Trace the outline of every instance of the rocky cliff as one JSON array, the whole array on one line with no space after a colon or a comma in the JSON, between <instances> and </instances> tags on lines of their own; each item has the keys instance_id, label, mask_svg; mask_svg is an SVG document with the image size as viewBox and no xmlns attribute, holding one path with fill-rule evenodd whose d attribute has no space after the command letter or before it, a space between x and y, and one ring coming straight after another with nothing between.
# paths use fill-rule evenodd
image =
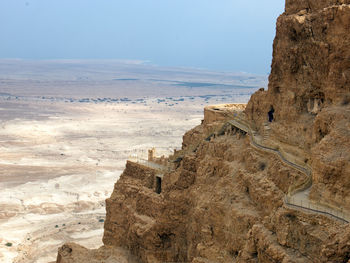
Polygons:
<instances>
[{"instance_id":1,"label":"rocky cliff","mask_svg":"<svg viewBox=\"0 0 350 263\"><path fill-rule=\"evenodd\" d=\"M282 143L298 147L303 150L302 156L313 168L313 179L312 198L316 199L333 206L345 206L349 209L350 194L349 190L350 166L349 114L350 93L350 1L324 0L313 1L309 0L288 0L286 4L285 13L278 18L276 37L274 43L273 58L268 90L255 93L249 102L246 111L247 116L258 128L262 127L262 123L267 120L266 113L273 107L275 120L271 125L271 134Z\"/></svg>"},{"instance_id":2,"label":"rocky cliff","mask_svg":"<svg viewBox=\"0 0 350 263\"><path fill-rule=\"evenodd\" d=\"M285 198L296 185L303 185L309 175L293 167L293 163L310 168L312 172L312 185L305 198L322 207L331 207L349 213L350 209L350 48L350 0L287 0L285 12L278 18L271 73L268 90L259 90L253 95L243 113L242 106L222 106L206 108L204 122L184 135L182 150L169 157L166 164L128 162L110 197L106 202L107 215L103 240L105 246L96 251L87 251L73 244L67 244L59 250L57 263L80 262L118 262L111 252L122 248L130 252L141 262L188 262L197 263L220 262L350 262L350 230L348 224L343 220L305 208L288 205ZM238 117L243 118L247 126L237 127L227 122ZM253 135L261 138L266 147L256 147L252 142ZM286 158L267 150L268 146L283 154ZM253 132L248 132L244 127L250 126ZM84 252L88 257L81 257Z\"/></svg>"}]
</instances>

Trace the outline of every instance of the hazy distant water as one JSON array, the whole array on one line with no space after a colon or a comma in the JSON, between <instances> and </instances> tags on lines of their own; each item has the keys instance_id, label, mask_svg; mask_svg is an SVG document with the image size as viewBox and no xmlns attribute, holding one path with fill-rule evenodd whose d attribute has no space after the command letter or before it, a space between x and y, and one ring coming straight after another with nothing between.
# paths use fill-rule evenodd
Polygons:
<instances>
[{"instance_id":1,"label":"hazy distant water","mask_svg":"<svg viewBox=\"0 0 350 263\"><path fill-rule=\"evenodd\" d=\"M124 63L116 61L61 60L51 61L9 60L0 60L0 96L4 98L24 98L29 97L39 99L65 100L76 99L100 99L105 100L138 99L154 97L207 96L244 96L249 95L260 87L265 87L267 82L267 76L256 75L245 73L213 72L204 70L180 68L165 68L141 64Z\"/></svg>"}]
</instances>

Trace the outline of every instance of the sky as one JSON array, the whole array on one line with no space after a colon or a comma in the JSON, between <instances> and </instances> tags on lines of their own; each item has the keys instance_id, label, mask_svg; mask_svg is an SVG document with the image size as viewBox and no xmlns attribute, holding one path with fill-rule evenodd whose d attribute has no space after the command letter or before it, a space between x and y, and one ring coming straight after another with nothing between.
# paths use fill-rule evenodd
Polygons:
<instances>
[{"instance_id":1,"label":"sky","mask_svg":"<svg viewBox=\"0 0 350 263\"><path fill-rule=\"evenodd\" d=\"M284 11L284 0L222 0L218 1L210 0L0 0L0 58L45 59L115 59L142 60L155 65L164 66L189 67L209 69L218 71L247 72L261 74L269 74L272 56L272 45L275 33L276 18Z\"/></svg>"}]
</instances>

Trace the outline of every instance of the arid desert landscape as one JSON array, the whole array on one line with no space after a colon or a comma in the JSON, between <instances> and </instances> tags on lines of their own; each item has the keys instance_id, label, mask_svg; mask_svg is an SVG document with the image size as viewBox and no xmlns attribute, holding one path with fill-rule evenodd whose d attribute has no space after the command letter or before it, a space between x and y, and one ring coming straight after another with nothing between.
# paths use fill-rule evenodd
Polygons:
<instances>
[{"instance_id":1,"label":"arid desert landscape","mask_svg":"<svg viewBox=\"0 0 350 263\"><path fill-rule=\"evenodd\" d=\"M185 131L199 124L203 116L204 105L232 102L246 102L252 93L259 88L266 85L266 77L241 73L235 74L212 72L194 69L167 69L146 65L140 62L100 61L44 61L0 60L0 67L0 167L0 185L1 189L0 204L0 262L49 262L55 260L58 247L68 241L73 241L90 248L96 248L102 245L103 226L105 215L105 199L110 196L114 184L123 170L127 159L132 158L146 158L148 149L155 147L157 155L168 154L181 147L182 136Z\"/></svg>"}]
</instances>

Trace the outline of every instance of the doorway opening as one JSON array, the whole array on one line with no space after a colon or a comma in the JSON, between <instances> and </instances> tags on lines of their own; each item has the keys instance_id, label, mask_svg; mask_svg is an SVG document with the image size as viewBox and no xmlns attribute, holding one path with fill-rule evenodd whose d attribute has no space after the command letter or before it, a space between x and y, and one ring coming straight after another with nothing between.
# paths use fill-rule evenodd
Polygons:
<instances>
[{"instance_id":1,"label":"doorway opening","mask_svg":"<svg viewBox=\"0 0 350 263\"><path fill-rule=\"evenodd\" d=\"M162 178L157 176L156 177L156 188L155 190L157 194L160 194L162 189L161 188Z\"/></svg>"},{"instance_id":2,"label":"doorway opening","mask_svg":"<svg viewBox=\"0 0 350 263\"><path fill-rule=\"evenodd\" d=\"M272 105L270 108L270 111L268 113L268 118L269 122L272 122L274 119L274 113L275 111Z\"/></svg>"}]
</instances>

